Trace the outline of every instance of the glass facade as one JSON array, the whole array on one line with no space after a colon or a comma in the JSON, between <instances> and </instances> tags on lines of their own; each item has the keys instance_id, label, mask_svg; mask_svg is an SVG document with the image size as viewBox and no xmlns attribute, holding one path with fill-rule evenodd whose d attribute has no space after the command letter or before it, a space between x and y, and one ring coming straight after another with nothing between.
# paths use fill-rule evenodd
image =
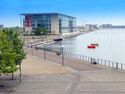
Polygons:
<instances>
[{"instance_id":1,"label":"glass facade","mask_svg":"<svg viewBox=\"0 0 125 94\"><path fill-rule=\"evenodd\" d=\"M53 28L52 25L53 24L57 23L55 24L58 25L59 28L56 30L59 30L55 32L64 33L74 32L76 27L76 19L75 17L67 16L62 14L54 13L50 13L48 14L23 14L25 17L24 22L24 26L26 27L30 26L33 28L31 29L38 28L46 28L50 34L51 32L52 34L52 30L51 29ZM58 20L56 21L51 21L53 20ZM53 18L55 17L58 19Z\"/></svg>"},{"instance_id":2,"label":"glass facade","mask_svg":"<svg viewBox=\"0 0 125 94\"><path fill-rule=\"evenodd\" d=\"M71 17L63 15L59 15L59 32L61 33L65 33L74 32L76 27L76 18Z\"/></svg>"},{"instance_id":3,"label":"glass facade","mask_svg":"<svg viewBox=\"0 0 125 94\"><path fill-rule=\"evenodd\" d=\"M31 16L32 18L32 26L33 30L35 28L46 28L50 34L51 32L51 20L50 22L51 18L49 15L33 15Z\"/></svg>"}]
</instances>

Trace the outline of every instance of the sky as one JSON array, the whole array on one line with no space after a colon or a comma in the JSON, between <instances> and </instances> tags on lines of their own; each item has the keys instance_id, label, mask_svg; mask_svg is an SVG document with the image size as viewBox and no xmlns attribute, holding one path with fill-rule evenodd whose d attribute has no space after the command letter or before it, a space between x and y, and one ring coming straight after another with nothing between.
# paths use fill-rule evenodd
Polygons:
<instances>
[{"instance_id":1,"label":"sky","mask_svg":"<svg viewBox=\"0 0 125 94\"><path fill-rule=\"evenodd\" d=\"M77 25L92 24L100 24L98 25L109 23L107 24L121 25L125 25L125 0L0 0L0 24L4 24L6 27L19 26L20 26L20 18L21 18L19 14L24 13L42 13L55 12L64 14L76 17L77 19Z\"/></svg>"}]
</instances>

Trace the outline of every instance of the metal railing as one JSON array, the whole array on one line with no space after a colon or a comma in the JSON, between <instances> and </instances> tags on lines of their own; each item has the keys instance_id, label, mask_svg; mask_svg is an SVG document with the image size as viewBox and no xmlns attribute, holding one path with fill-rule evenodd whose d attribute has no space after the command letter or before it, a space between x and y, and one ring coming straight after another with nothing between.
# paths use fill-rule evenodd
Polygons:
<instances>
[{"instance_id":1,"label":"metal railing","mask_svg":"<svg viewBox=\"0 0 125 94\"><path fill-rule=\"evenodd\" d=\"M125 64L113 61L103 59L93 58L88 56L76 54L68 53L69 52L64 52L64 56L67 58L72 58L85 61L91 64L98 64L103 65L103 66L112 68L121 70L125 70Z\"/></svg>"},{"instance_id":2,"label":"metal railing","mask_svg":"<svg viewBox=\"0 0 125 94\"><path fill-rule=\"evenodd\" d=\"M103 65L103 66L112 68L120 70L125 70L125 64L113 61L103 59L95 58L83 55L76 54L65 52L63 52L64 58L72 58L78 60L85 61L87 63L94 64L98 64ZM58 50L56 49L49 49L45 48L45 49L41 48L40 50L43 50L57 54L57 51L60 51L59 53L60 53L60 55L62 54L60 52L61 52L59 48Z\"/></svg>"}]
</instances>

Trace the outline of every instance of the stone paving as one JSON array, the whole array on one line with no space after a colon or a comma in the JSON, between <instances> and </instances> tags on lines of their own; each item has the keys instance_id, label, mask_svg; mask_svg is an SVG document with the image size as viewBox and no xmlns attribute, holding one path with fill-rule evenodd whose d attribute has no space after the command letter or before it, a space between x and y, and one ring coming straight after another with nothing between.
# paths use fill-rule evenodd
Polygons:
<instances>
[{"instance_id":1,"label":"stone paving","mask_svg":"<svg viewBox=\"0 0 125 94\"><path fill-rule=\"evenodd\" d=\"M46 67L44 72L42 69L42 72L44 73L39 73L39 71L35 71L32 76L30 73L24 73L22 77L22 82L19 81L19 75L17 74L15 75L15 79L13 80L9 80L11 79L11 75L5 75L0 77L0 94L125 94L125 72L116 71L116 70L108 68L105 68L99 65L79 64L81 65L79 66L83 66L83 69L73 71L69 69L68 68L68 71L66 67L57 65L54 62L54 65L50 62L46 64L41 64L41 59L34 56L32 56L32 59L35 58L37 59L37 63L36 61L35 64L39 64L39 70L41 65L43 69L45 65ZM55 72L53 67L50 71L50 66L56 67L60 67L62 72ZM29 66L26 67L30 68L26 71L28 71L32 70L32 66L31 68L30 65L34 65L34 63L29 64L32 60L29 63L28 61ZM56 70L60 71L59 70L59 69L57 68ZM36 67L37 68L33 70L35 70L38 68ZM48 71L50 72L46 72L46 71Z\"/></svg>"},{"instance_id":2,"label":"stone paving","mask_svg":"<svg viewBox=\"0 0 125 94\"><path fill-rule=\"evenodd\" d=\"M67 74L61 74L47 75L23 76L22 82L20 84L18 80L14 80L13 82L15 83L16 81L17 85L16 83L13 88L9 89L4 90L4 93L0 88L1 93L0 94L125 94L125 73L119 72L112 70L97 70L93 71L85 71L73 73ZM10 85L11 87L11 84Z\"/></svg>"}]
</instances>

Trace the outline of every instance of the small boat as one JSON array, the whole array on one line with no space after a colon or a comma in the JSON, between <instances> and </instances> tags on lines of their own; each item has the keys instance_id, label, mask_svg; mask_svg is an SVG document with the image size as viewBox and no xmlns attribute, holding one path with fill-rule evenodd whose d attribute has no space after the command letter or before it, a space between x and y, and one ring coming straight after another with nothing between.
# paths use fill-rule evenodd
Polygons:
<instances>
[{"instance_id":1,"label":"small boat","mask_svg":"<svg viewBox=\"0 0 125 94\"><path fill-rule=\"evenodd\" d=\"M95 46L99 46L99 44L97 43L91 43L91 45Z\"/></svg>"},{"instance_id":2,"label":"small boat","mask_svg":"<svg viewBox=\"0 0 125 94\"><path fill-rule=\"evenodd\" d=\"M97 47L94 45L88 45L87 48L91 49L95 49Z\"/></svg>"}]
</instances>

